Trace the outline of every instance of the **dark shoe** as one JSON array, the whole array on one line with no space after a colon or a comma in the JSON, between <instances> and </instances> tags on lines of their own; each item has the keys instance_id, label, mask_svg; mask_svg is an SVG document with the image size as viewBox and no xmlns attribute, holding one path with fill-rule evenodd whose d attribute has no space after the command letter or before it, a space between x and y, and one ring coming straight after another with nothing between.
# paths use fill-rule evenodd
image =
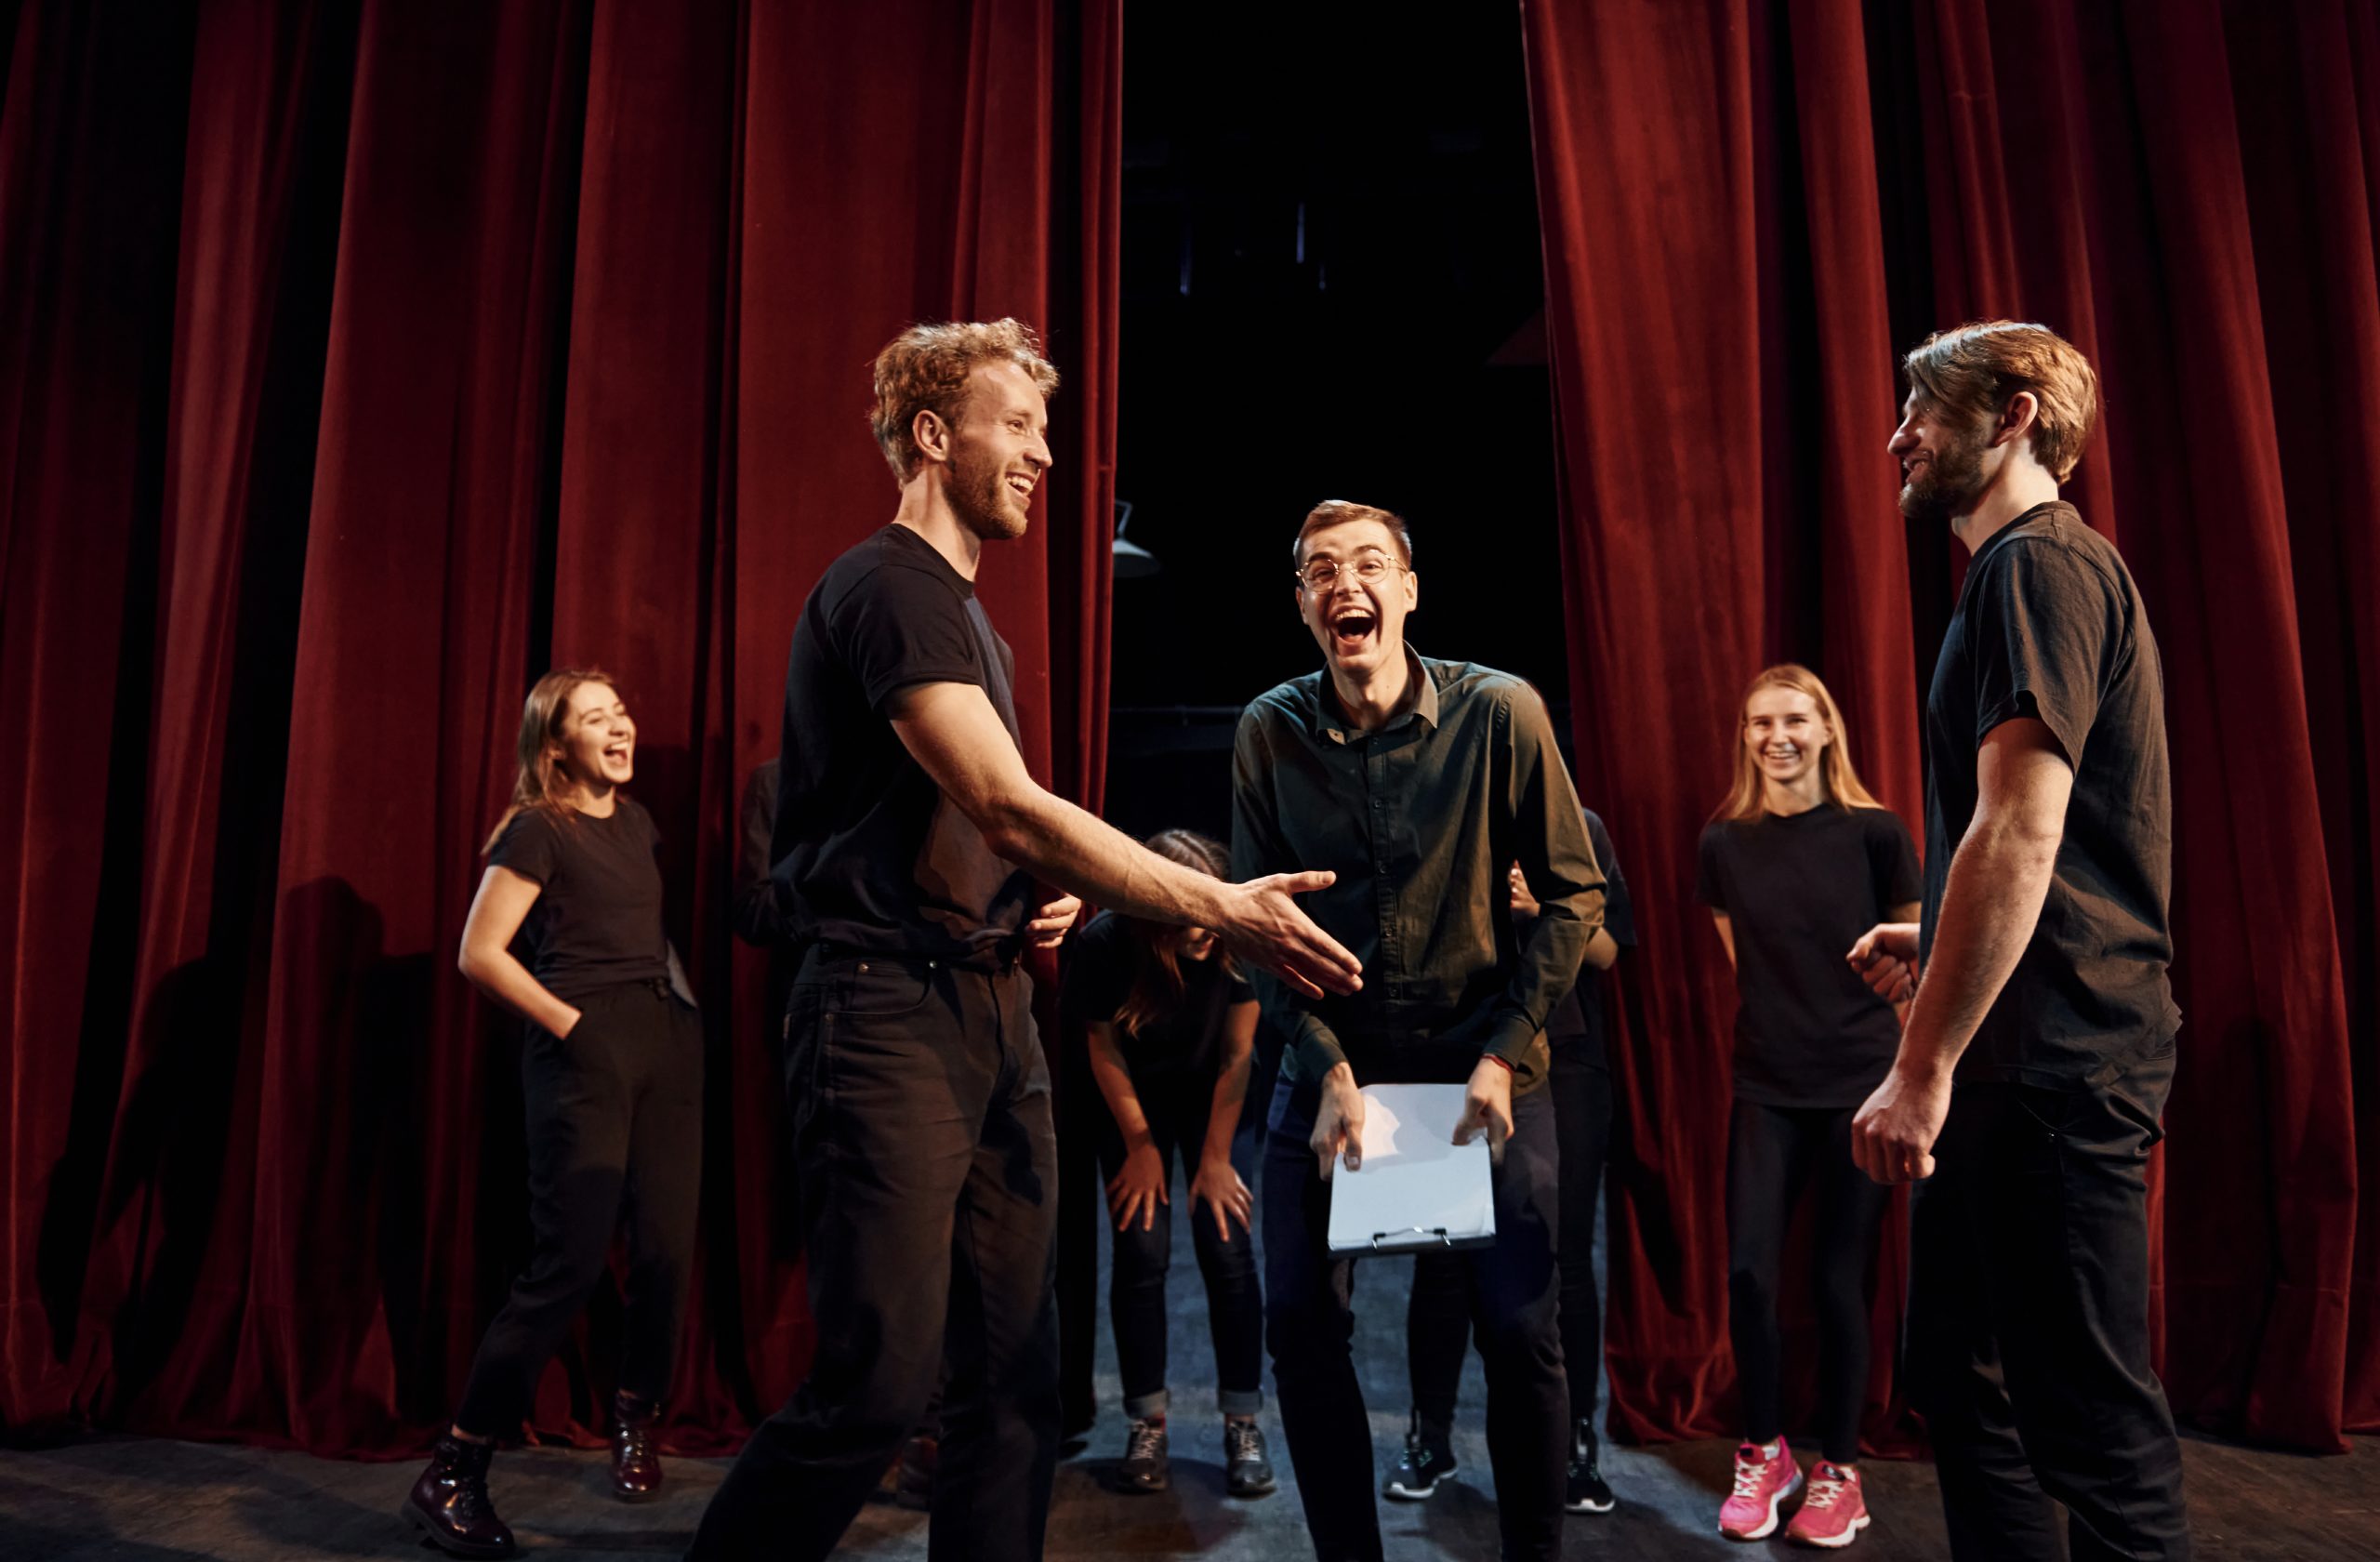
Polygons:
<instances>
[{"instance_id":1,"label":"dark shoe","mask_svg":"<svg viewBox=\"0 0 2380 1562\"><path fill-rule=\"evenodd\" d=\"M897 1506L909 1511L931 1511L938 1457L938 1440L919 1434L907 1439L896 1467L893 1500Z\"/></svg>"},{"instance_id":2,"label":"dark shoe","mask_svg":"<svg viewBox=\"0 0 2380 1562\"><path fill-rule=\"evenodd\" d=\"M426 1542L451 1555L465 1558L509 1558L519 1554L513 1535L496 1512L486 1489L486 1476L494 1450L492 1445L468 1442L449 1435L439 1438L430 1462L414 1486L403 1509L405 1517L422 1533Z\"/></svg>"},{"instance_id":3,"label":"dark shoe","mask_svg":"<svg viewBox=\"0 0 2380 1562\"><path fill-rule=\"evenodd\" d=\"M1223 1439L1226 1461L1227 1490L1231 1496L1245 1498L1264 1495L1276 1489L1277 1482L1268 1458L1263 1435L1255 1422L1225 1419Z\"/></svg>"},{"instance_id":4,"label":"dark shoe","mask_svg":"<svg viewBox=\"0 0 2380 1562\"><path fill-rule=\"evenodd\" d=\"M1163 1421L1132 1421L1129 1432L1126 1452L1116 1472L1116 1489L1124 1493L1145 1494L1166 1491L1170 1487L1170 1462L1167 1429Z\"/></svg>"},{"instance_id":5,"label":"dark shoe","mask_svg":"<svg viewBox=\"0 0 2380 1562\"><path fill-rule=\"evenodd\" d=\"M1597 1436L1588 1423L1581 1422L1577 1424L1568 1473L1565 1508L1571 1513L1603 1514L1611 1512L1617 1504L1613 1492L1599 1472Z\"/></svg>"},{"instance_id":6,"label":"dark shoe","mask_svg":"<svg viewBox=\"0 0 2380 1562\"><path fill-rule=\"evenodd\" d=\"M1415 1415L1407 1439L1406 1449L1385 1488L1388 1496L1412 1502L1429 1498L1437 1484L1454 1472L1457 1466L1447 1433L1425 1430Z\"/></svg>"},{"instance_id":7,"label":"dark shoe","mask_svg":"<svg viewBox=\"0 0 2380 1562\"><path fill-rule=\"evenodd\" d=\"M624 1392L615 1395L615 1425L612 1436L612 1490L621 1501L638 1502L653 1500L658 1496L663 1478L662 1463L653 1436L659 1417L657 1405Z\"/></svg>"}]
</instances>

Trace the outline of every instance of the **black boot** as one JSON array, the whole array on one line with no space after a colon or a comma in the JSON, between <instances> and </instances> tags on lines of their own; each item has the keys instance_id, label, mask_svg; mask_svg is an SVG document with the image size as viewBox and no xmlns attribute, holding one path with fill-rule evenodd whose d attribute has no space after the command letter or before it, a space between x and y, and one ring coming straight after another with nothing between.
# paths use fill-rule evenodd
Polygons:
<instances>
[{"instance_id":1,"label":"black boot","mask_svg":"<svg viewBox=\"0 0 2380 1562\"><path fill-rule=\"evenodd\" d=\"M1568 1512L1600 1514L1611 1512L1617 1501L1598 1468L1598 1440L1590 1422L1582 1419L1576 1423L1572 1456L1568 1469L1566 1507Z\"/></svg>"},{"instance_id":2,"label":"black boot","mask_svg":"<svg viewBox=\"0 0 2380 1562\"><path fill-rule=\"evenodd\" d=\"M467 1558L508 1558L519 1554L512 1533L497 1515L487 1492L486 1476L494 1450L491 1444L469 1442L450 1435L440 1437L429 1464L412 1489L403 1512L430 1544L454 1556Z\"/></svg>"},{"instance_id":3,"label":"black boot","mask_svg":"<svg viewBox=\"0 0 2380 1562\"><path fill-rule=\"evenodd\" d=\"M653 1436L658 1418L658 1405L621 1391L615 1397L615 1428L612 1435L612 1492L625 1502L644 1502L657 1498L663 1478L662 1464Z\"/></svg>"}]
</instances>

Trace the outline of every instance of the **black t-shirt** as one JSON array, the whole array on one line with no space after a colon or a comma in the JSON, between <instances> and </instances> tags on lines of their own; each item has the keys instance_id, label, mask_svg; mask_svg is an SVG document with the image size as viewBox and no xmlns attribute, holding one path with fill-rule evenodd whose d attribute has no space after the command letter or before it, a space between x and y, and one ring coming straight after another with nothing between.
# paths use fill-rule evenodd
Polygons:
<instances>
[{"instance_id":1,"label":"black t-shirt","mask_svg":"<svg viewBox=\"0 0 2380 1562\"><path fill-rule=\"evenodd\" d=\"M1220 948L1206 960L1179 960L1183 997L1134 1031L1117 1026L1116 1041L1135 1081L1193 1077L1210 1078L1218 1061L1226 1012L1233 1004L1255 1001L1255 992L1244 979L1228 970ZM1102 911L1075 935L1068 947L1061 998L1063 1014L1074 1023L1112 1022L1130 994L1142 958L1150 958L1117 913Z\"/></svg>"},{"instance_id":2,"label":"black t-shirt","mask_svg":"<svg viewBox=\"0 0 2380 1562\"><path fill-rule=\"evenodd\" d=\"M539 809L522 810L508 823L487 859L543 886L526 917L517 941L526 945L531 973L551 993L573 1003L608 987L669 977L668 953L663 920L663 881L657 860L658 833L648 813L633 800L615 792L615 808L607 818L575 813L562 817Z\"/></svg>"},{"instance_id":3,"label":"black t-shirt","mask_svg":"<svg viewBox=\"0 0 2380 1562\"><path fill-rule=\"evenodd\" d=\"M993 854L981 832L910 755L890 724L889 708L899 691L926 682L965 682L984 687L1013 743L1018 731L1012 695L1012 656L990 625L969 583L918 533L894 523L873 534L830 564L805 604L792 640L787 682L779 784L770 854L794 937L853 948L981 963L1015 953L1032 889L1028 877Z\"/></svg>"},{"instance_id":4,"label":"black t-shirt","mask_svg":"<svg viewBox=\"0 0 2380 1562\"><path fill-rule=\"evenodd\" d=\"M1750 1103L1780 1107L1840 1107L1859 1105L1888 1071L1900 1037L1897 1016L1848 963L1847 950L1893 907L1918 902L1923 883L1912 841L1897 814L1882 808L1849 808L1825 803L1798 814L1715 821L1701 833L1697 898L1730 919L1739 996L1734 1054L1735 1094Z\"/></svg>"},{"instance_id":5,"label":"black t-shirt","mask_svg":"<svg viewBox=\"0 0 2380 1562\"><path fill-rule=\"evenodd\" d=\"M2138 589L2117 551L2062 501L2038 507L1988 539L1972 562L1937 666L1926 708L1927 862L1923 946L1930 954L1952 855L1977 810L1978 748L1994 727L2019 716L2043 721L2064 749L2075 774L2051 886L2026 949L1960 1063L1956 1076L2059 1085L2116 1077L2130 1061L2166 1052L2181 1020L2168 985L2172 811L2160 657Z\"/></svg>"},{"instance_id":6,"label":"black t-shirt","mask_svg":"<svg viewBox=\"0 0 2380 1562\"><path fill-rule=\"evenodd\" d=\"M1606 973L1585 961L1569 994L1549 1018L1546 1032L1555 1066L1569 1065L1606 1066L1607 1052L1603 989ZM1637 942L1628 888L1603 820L1592 809L1581 809L1595 857L1605 876L1604 930L1620 948L1633 948Z\"/></svg>"}]
</instances>

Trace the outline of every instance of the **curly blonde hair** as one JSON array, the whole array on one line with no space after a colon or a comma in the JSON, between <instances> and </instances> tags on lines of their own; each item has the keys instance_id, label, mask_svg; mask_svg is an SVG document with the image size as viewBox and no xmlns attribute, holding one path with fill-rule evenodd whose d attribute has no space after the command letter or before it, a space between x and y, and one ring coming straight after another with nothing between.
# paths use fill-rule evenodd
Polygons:
<instances>
[{"instance_id":1,"label":"curly blonde hair","mask_svg":"<svg viewBox=\"0 0 2380 1562\"><path fill-rule=\"evenodd\" d=\"M875 404L870 416L872 432L897 481L905 484L915 476L922 459L913 430L918 414L931 410L952 427L959 423L966 403L970 377L978 366L1006 363L1016 364L1029 376L1045 401L1054 396L1061 381L1057 370L1041 353L1041 342L1032 327L1016 319L1005 317L989 323L964 322L914 324L881 350L872 364Z\"/></svg>"}]
</instances>

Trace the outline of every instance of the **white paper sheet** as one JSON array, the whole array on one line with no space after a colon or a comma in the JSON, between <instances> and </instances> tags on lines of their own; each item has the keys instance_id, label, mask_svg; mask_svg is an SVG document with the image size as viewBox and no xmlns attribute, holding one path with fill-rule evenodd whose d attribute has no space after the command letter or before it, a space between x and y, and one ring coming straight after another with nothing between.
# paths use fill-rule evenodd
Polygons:
<instances>
[{"instance_id":1,"label":"white paper sheet","mask_svg":"<svg viewBox=\"0 0 2380 1562\"><path fill-rule=\"evenodd\" d=\"M1366 1087L1360 1167L1351 1172L1342 1162L1333 1168L1328 1240L1329 1251L1341 1255L1478 1246L1493 1242L1495 1232L1489 1151L1484 1134L1465 1145L1454 1145L1450 1137L1462 1111L1465 1089L1456 1084L1384 1084Z\"/></svg>"}]
</instances>

